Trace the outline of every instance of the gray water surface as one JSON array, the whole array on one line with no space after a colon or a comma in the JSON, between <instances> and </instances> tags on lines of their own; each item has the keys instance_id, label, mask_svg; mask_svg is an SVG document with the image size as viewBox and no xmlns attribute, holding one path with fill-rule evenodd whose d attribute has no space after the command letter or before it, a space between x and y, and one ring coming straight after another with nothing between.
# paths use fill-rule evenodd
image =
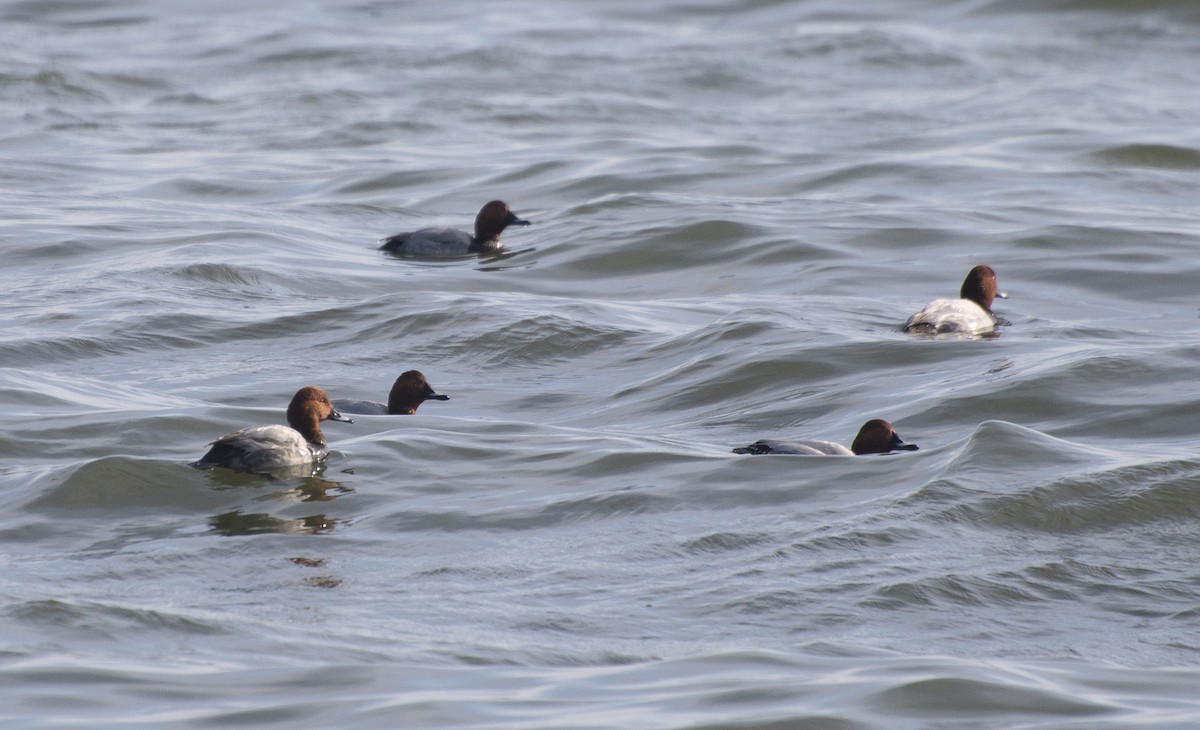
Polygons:
<instances>
[{"instance_id":1,"label":"gray water surface","mask_svg":"<svg viewBox=\"0 0 1200 730\"><path fill-rule=\"evenodd\" d=\"M0 2L0 286L0 718L6 726L367 727L1189 728L1200 725L1200 460L1197 456L1200 246L1199 6L1191 2L964 0L746 2L246 3ZM418 414L324 425L333 453L318 474L275 479L188 468L212 438L244 425L281 422L290 394L311 383L339 398L382 400L399 372L417 368L451 401L425 403ZM535 225L506 232L507 256L419 262L379 253L378 238L427 225L469 226L480 205L500 197ZM930 340L903 335L899 325L929 299L954 296L968 268L988 262L1008 293L997 338ZM886 418L920 451L873 458L746 457L730 450L760 438L822 438L847 443L869 418Z\"/></svg>"}]
</instances>

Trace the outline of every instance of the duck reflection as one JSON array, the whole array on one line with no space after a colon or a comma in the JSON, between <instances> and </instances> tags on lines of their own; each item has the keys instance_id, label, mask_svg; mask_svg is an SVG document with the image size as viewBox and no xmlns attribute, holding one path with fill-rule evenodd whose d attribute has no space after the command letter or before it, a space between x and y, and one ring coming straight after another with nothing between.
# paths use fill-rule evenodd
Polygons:
<instances>
[{"instance_id":1,"label":"duck reflection","mask_svg":"<svg viewBox=\"0 0 1200 730\"><path fill-rule=\"evenodd\" d=\"M292 534L319 534L332 530L341 520L321 513L303 517L277 516L268 512L251 512L238 508L209 517L208 524L214 531L227 536L269 533ZM354 490L335 481L317 477L287 480L270 477L265 483L276 488L255 496L252 502L259 503L268 501L295 504L313 502L327 502ZM220 476L214 471L213 480L219 482L218 489L243 488L247 486L263 486L263 477L229 472Z\"/></svg>"},{"instance_id":2,"label":"duck reflection","mask_svg":"<svg viewBox=\"0 0 1200 730\"><path fill-rule=\"evenodd\" d=\"M209 520L209 526L213 531L226 536L242 536L268 533L285 534L321 534L331 530L339 523L338 519L319 514L296 518L277 517L268 513L245 513L239 509L212 516Z\"/></svg>"},{"instance_id":3,"label":"duck reflection","mask_svg":"<svg viewBox=\"0 0 1200 730\"><path fill-rule=\"evenodd\" d=\"M345 486L339 482L316 475L301 474L290 477L282 477L274 475L256 475L225 470L214 470L210 475L214 489L221 490L243 489L247 487L262 487L266 476L265 484L274 490L255 499L260 500L281 499L293 502L328 501L338 496L352 492L352 488Z\"/></svg>"}]
</instances>

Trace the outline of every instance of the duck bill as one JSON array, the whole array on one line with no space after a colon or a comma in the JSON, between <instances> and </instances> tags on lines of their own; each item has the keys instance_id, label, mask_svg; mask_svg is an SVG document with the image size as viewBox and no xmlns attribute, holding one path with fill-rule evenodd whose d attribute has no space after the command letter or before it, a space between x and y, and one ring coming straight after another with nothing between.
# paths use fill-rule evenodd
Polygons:
<instances>
[{"instance_id":1,"label":"duck bill","mask_svg":"<svg viewBox=\"0 0 1200 730\"><path fill-rule=\"evenodd\" d=\"M528 226L532 224L530 221L518 218L516 215L510 212L507 222L508 225Z\"/></svg>"},{"instance_id":2,"label":"duck bill","mask_svg":"<svg viewBox=\"0 0 1200 730\"><path fill-rule=\"evenodd\" d=\"M332 410L328 418L328 420L350 423L353 423L352 419L343 415L336 410Z\"/></svg>"},{"instance_id":3,"label":"duck bill","mask_svg":"<svg viewBox=\"0 0 1200 730\"><path fill-rule=\"evenodd\" d=\"M898 436L893 439L890 445L893 450L912 451L919 450L918 446L914 444L905 443Z\"/></svg>"},{"instance_id":4,"label":"duck bill","mask_svg":"<svg viewBox=\"0 0 1200 730\"><path fill-rule=\"evenodd\" d=\"M996 292L995 297L1001 299L1008 299L1009 297L1007 293L1005 292L1000 291Z\"/></svg>"}]
</instances>

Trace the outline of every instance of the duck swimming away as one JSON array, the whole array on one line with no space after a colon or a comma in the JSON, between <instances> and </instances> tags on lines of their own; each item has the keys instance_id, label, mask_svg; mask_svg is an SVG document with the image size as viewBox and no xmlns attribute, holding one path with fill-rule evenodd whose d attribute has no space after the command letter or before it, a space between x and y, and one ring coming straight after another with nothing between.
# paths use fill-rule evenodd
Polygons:
<instances>
[{"instance_id":1,"label":"duck swimming away","mask_svg":"<svg viewBox=\"0 0 1200 730\"><path fill-rule=\"evenodd\" d=\"M995 298L1006 299L1008 294L998 291L995 272L989 265L978 265L970 270L960 290L960 300L941 299L932 301L921 311L911 316L903 327L905 332L919 334L947 334L978 335L993 332L997 321L991 311L991 306Z\"/></svg>"}]
</instances>

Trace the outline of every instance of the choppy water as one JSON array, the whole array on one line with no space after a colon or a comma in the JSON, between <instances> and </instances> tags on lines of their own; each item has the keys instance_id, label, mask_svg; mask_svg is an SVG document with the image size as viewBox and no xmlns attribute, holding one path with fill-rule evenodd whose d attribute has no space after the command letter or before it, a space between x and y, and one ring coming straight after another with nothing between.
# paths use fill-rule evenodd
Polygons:
<instances>
[{"instance_id":1,"label":"choppy water","mask_svg":"<svg viewBox=\"0 0 1200 730\"><path fill-rule=\"evenodd\" d=\"M1186 0L599 3L142 3L65 1L0 3L0 247L0 414L0 718L6 727L105 726L824 727L1194 727L1200 724L1200 460L1197 456L1200 244L1199 6ZM315 383L337 398L382 398L397 373L415 367L452 399L407 418L366 417L325 426L334 452L321 476L277 481L187 468L211 438L241 425L279 421L294 390ZM508 232L509 257L420 264L379 254L377 238L432 223L468 225L482 202L500 196L537 225ZM1008 323L995 340L922 340L899 333L899 324L929 298L954 295L968 267L989 262L1012 297L996 309ZM848 442L867 418L886 417L920 452L855 459L735 456L729 449L760 437L816 437Z\"/></svg>"}]
</instances>

